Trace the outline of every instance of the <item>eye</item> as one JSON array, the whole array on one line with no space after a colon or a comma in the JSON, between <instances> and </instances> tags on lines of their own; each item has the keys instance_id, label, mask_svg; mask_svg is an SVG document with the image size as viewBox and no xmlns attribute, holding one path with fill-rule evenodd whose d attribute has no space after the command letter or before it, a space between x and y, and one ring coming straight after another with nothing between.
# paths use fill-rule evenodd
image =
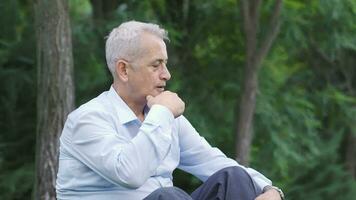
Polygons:
<instances>
[{"instance_id":1,"label":"eye","mask_svg":"<svg viewBox=\"0 0 356 200\"><path fill-rule=\"evenodd\" d=\"M162 67L162 66L166 66L167 65L167 61L163 60L158 60L150 65L156 70Z\"/></svg>"},{"instance_id":2,"label":"eye","mask_svg":"<svg viewBox=\"0 0 356 200\"><path fill-rule=\"evenodd\" d=\"M157 61L153 63L152 64L151 66L156 70L160 68L162 64L162 61Z\"/></svg>"}]
</instances>

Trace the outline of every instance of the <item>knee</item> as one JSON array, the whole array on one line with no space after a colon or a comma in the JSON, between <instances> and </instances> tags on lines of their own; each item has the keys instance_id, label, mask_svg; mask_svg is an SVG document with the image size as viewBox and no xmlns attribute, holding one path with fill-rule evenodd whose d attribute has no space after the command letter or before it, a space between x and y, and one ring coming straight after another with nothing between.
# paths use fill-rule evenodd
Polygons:
<instances>
[{"instance_id":1,"label":"knee","mask_svg":"<svg viewBox=\"0 0 356 200\"><path fill-rule=\"evenodd\" d=\"M184 191L179 188L175 187L164 187L157 189L148 196L151 197L154 199L170 199L174 200L175 199L179 199L179 197L183 197L188 196Z\"/></svg>"},{"instance_id":2,"label":"knee","mask_svg":"<svg viewBox=\"0 0 356 200\"><path fill-rule=\"evenodd\" d=\"M217 172L218 173L224 174L229 176L238 177L243 177L248 176L247 172L242 168L237 166L231 166L233 167L228 167L224 168Z\"/></svg>"},{"instance_id":3,"label":"knee","mask_svg":"<svg viewBox=\"0 0 356 200\"><path fill-rule=\"evenodd\" d=\"M161 187L163 188L156 189L152 194L152 195L163 196L170 196L174 195L176 191L176 187Z\"/></svg>"},{"instance_id":4,"label":"knee","mask_svg":"<svg viewBox=\"0 0 356 200\"><path fill-rule=\"evenodd\" d=\"M249 175L247 173L243 168L236 166L232 166L234 167L227 167L222 169L216 173L216 176L219 176L225 179L231 179L235 181L240 181L245 182L245 181L249 182L251 179Z\"/></svg>"},{"instance_id":5,"label":"knee","mask_svg":"<svg viewBox=\"0 0 356 200\"><path fill-rule=\"evenodd\" d=\"M179 192L179 188L172 186L174 187L163 187L159 189L160 193L167 195L174 195L178 190Z\"/></svg>"},{"instance_id":6,"label":"knee","mask_svg":"<svg viewBox=\"0 0 356 200\"><path fill-rule=\"evenodd\" d=\"M254 183L252 179L246 171L241 167L236 166L224 168L215 173L210 177L208 179L204 184L204 189L199 190L195 195L200 195L201 191L207 192L209 194L213 193L228 197L227 199L255 199L257 195L257 191L255 187ZM225 199L227 198L220 198Z\"/></svg>"},{"instance_id":7,"label":"knee","mask_svg":"<svg viewBox=\"0 0 356 200\"><path fill-rule=\"evenodd\" d=\"M259 190L256 184L247 172L246 170L241 167L237 166L232 166L234 167L229 167L222 169L221 170L217 172L217 176L220 181L231 184L241 187L253 189L255 192L259 193Z\"/></svg>"}]
</instances>

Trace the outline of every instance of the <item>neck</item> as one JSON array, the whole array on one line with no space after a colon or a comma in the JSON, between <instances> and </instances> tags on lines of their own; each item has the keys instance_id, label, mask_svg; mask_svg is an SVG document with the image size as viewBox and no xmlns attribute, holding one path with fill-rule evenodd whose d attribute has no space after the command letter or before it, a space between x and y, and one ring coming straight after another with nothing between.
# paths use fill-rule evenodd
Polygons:
<instances>
[{"instance_id":1,"label":"neck","mask_svg":"<svg viewBox=\"0 0 356 200\"><path fill-rule=\"evenodd\" d=\"M139 120L143 121L144 119L144 109L146 104L146 100L137 100L127 93L125 89L118 84L113 83L113 87L118 95L119 95L128 106L134 113L138 118Z\"/></svg>"}]
</instances>

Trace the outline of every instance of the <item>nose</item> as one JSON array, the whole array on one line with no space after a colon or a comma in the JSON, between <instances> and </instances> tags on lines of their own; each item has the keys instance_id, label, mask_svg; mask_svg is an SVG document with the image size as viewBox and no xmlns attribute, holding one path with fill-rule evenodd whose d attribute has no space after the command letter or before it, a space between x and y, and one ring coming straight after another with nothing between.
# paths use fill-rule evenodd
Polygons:
<instances>
[{"instance_id":1,"label":"nose","mask_svg":"<svg viewBox=\"0 0 356 200\"><path fill-rule=\"evenodd\" d=\"M162 65L163 65L162 71L160 75L160 78L166 81L168 81L171 77L171 75L166 65L166 64L163 63Z\"/></svg>"}]
</instances>

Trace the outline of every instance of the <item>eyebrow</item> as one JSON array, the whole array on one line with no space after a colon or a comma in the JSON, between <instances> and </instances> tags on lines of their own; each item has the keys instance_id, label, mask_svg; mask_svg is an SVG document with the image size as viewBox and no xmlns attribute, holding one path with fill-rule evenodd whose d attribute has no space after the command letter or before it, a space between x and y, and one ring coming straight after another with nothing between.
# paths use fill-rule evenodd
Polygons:
<instances>
[{"instance_id":1,"label":"eyebrow","mask_svg":"<svg viewBox=\"0 0 356 200\"><path fill-rule=\"evenodd\" d=\"M156 62L163 63L161 62L167 63L168 61L168 59L155 59L155 60L151 62L151 64L155 64Z\"/></svg>"}]
</instances>

